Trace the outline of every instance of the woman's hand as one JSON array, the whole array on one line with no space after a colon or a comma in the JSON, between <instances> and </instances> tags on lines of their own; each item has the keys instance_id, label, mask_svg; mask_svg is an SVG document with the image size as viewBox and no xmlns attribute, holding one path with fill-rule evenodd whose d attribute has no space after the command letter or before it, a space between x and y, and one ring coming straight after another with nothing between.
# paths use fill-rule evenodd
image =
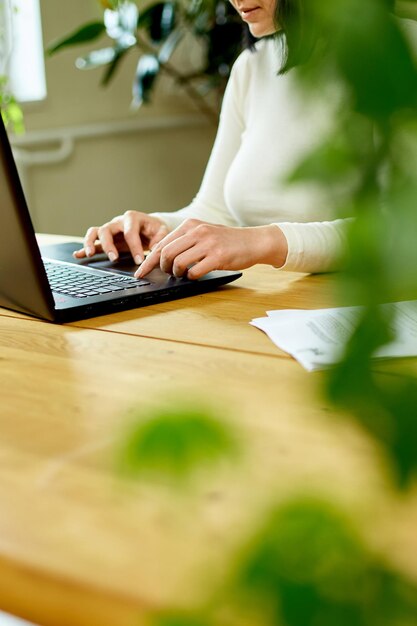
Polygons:
<instances>
[{"instance_id":1,"label":"woman's hand","mask_svg":"<svg viewBox=\"0 0 417 626\"><path fill-rule=\"evenodd\" d=\"M105 252L111 261L115 261L119 256L119 252L130 251L136 264L141 264L144 258L144 249L149 249L156 244L167 235L168 229L164 222L157 218L137 211L127 211L123 215L117 216L107 223L99 227L92 227L88 229L84 239L84 244L82 248L74 253L74 257L79 258L90 257L99 252Z\"/></svg>"},{"instance_id":2,"label":"woman's hand","mask_svg":"<svg viewBox=\"0 0 417 626\"><path fill-rule=\"evenodd\" d=\"M196 279L213 270L237 270L244 269L258 263L265 263L280 267L285 263L288 249L286 238L278 226L273 225L241 228L237 227L229 227L210 224L189 218L155 245L145 261L134 275L141 278L158 265L163 271L178 277L186 275L192 279Z\"/></svg>"}]
</instances>

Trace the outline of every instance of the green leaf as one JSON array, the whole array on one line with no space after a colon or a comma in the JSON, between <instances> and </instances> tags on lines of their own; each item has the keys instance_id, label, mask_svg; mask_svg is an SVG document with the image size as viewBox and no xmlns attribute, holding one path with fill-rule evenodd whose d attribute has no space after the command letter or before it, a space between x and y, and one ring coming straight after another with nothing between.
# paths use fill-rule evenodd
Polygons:
<instances>
[{"instance_id":1,"label":"green leaf","mask_svg":"<svg viewBox=\"0 0 417 626\"><path fill-rule=\"evenodd\" d=\"M137 67L135 78L133 83L132 92L133 97L132 106L135 108L139 106L144 102L149 102L152 90L160 69L160 63L155 55L145 54L140 57Z\"/></svg>"},{"instance_id":2,"label":"green leaf","mask_svg":"<svg viewBox=\"0 0 417 626\"><path fill-rule=\"evenodd\" d=\"M161 64L167 63L180 42L184 36L185 32L181 29L177 29L171 32L171 33L162 45L158 53L158 59Z\"/></svg>"},{"instance_id":3,"label":"green leaf","mask_svg":"<svg viewBox=\"0 0 417 626\"><path fill-rule=\"evenodd\" d=\"M47 47L46 52L49 56L64 48L90 42L95 40L105 32L105 25L101 22L92 22L85 25L62 38L54 42Z\"/></svg>"},{"instance_id":4,"label":"green leaf","mask_svg":"<svg viewBox=\"0 0 417 626\"><path fill-rule=\"evenodd\" d=\"M417 2L414 0L397 0L395 8L396 15L408 19L417 20Z\"/></svg>"},{"instance_id":5,"label":"green leaf","mask_svg":"<svg viewBox=\"0 0 417 626\"><path fill-rule=\"evenodd\" d=\"M376 192L368 195L361 192L351 200L353 205L350 212L355 218L349 228L349 250L348 263L346 269L349 279L355 287L354 298L365 304L376 304L390 301L390 287L387 281L387 269L390 263L388 246L390 239L389 224L381 207L381 195Z\"/></svg>"},{"instance_id":6,"label":"green leaf","mask_svg":"<svg viewBox=\"0 0 417 626\"><path fill-rule=\"evenodd\" d=\"M15 135L23 134L25 131L24 119L22 111L19 105L13 102L14 103L10 103L5 107L1 107L1 114L5 127L11 130Z\"/></svg>"},{"instance_id":7,"label":"green leaf","mask_svg":"<svg viewBox=\"0 0 417 626\"><path fill-rule=\"evenodd\" d=\"M331 399L336 403L341 404L352 411L367 430L372 430L379 440L386 440L389 435L389 428L380 412L380 404L378 396L370 366L372 356L377 349L389 341L392 337L386 323L386 319L382 316L379 308L375 306L364 309L356 328L346 346L344 359L328 374L328 392Z\"/></svg>"},{"instance_id":8,"label":"green leaf","mask_svg":"<svg viewBox=\"0 0 417 626\"><path fill-rule=\"evenodd\" d=\"M76 63L76 68L84 70L94 69L110 63L114 62L117 55L116 49L111 47L101 49L92 51L86 55L82 57L77 58Z\"/></svg>"},{"instance_id":9,"label":"green leaf","mask_svg":"<svg viewBox=\"0 0 417 626\"><path fill-rule=\"evenodd\" d=\"M380 382L379 389L382 403L391 420L391 433L386 445L392 461L399 486L403 488L413 484L417 476L417 437L416 418L417 396L417 381L409 379L401 379L384 377Z\"/></svg>"},{"instance_id":10,"label":"green leaf","mask_svg":"<svg viewBox=\"0 0 417 626\"><path fill-rule=\"evenodd\" d=\"M10 79L6 76L0 74L0 102L1 114L5 127L12 131L14 134L21 134L25 131L23 113L21 108L10 91L8 84Z\"/></svg>"},{"instance_id":11,"label":"green leaf","mask_svg":"<svg viewBox=\"0 0 417 626\"><path fill-rule=\"evenodd\" d=\"M371 369L371 358L377 348L394 338L391 331L392 322L386 308L376 307L368 307L364 312L363 316L346 348L346 355L342 362L329 372L327 381L329 397L337 404L350 410L357 422L379 445L390 464L393 476L399 487L403 488L411 484L417 475L417 430L416 425L417 381L401 377L378 374Z\"/></svg>"},{"instance_id":12,"label":"green leaf","mask_svg":"<svg viewBox=\"0 0 417 626\"><path fill-rule=\"evenodd\" d=\"M411 624L417 616L417 589L390 571L368 551L347 517L335 507L317 499L303 497L275 508L243 550L235 566L235 574L231 581L241 610L256 605L261 616L270 616L269 624L291 626L391 626L398 623Z\"/></svg>"},{"instance_id":13,"label":"green leaf","mask_svg":"<svg viewBox=\"0 0 417 626\"><path fill-rule=\"evenodd\" d=\"M417 257L416 234L416 213L417 183L415 176L414 165L416 161L417 152L404 149L401 155L394 154L396 165L403 159L402 174L397 180L392 176L393 183L389 194L385 194L384 205L387 209L386 228L386 238L389 243L389 251L385 243L386 253L389 257L389 262L386 267L385 272L386 287L391 293L390 300L408 300L417 299ZM417 148L417 138L415 130L410 129L409 136L415 143L415 151Z\"/></svg>"},{"instance_id":14,"label":"green leaf","mask_svg":"<svg viewBox=\"0 0 417 626\"><path fill-rule=\"evenodd\" d=\"M398 22L390 13L387 3L377 0L339 0L335 2L310 3L310 19L317 32L325 33L326 45L326 57L335 63L339 77L344 81L352 93L355 109L365 115L379 121L391 115L397 110L417 106L417 73L412 51Z\"/></svg>"},{"instance_id":15,"label":"green leaf","mask_svg":"<svg viewBox=\"0 0 417 626\"><path fill-rule=\"evenodd\" d=\"M214 464L228 456L235 454L238 450L237 441L226 425L216 419L206 411L179 405L160 410L143 417L137 416L135 424L124 440L120 455L122 469L127 473L137 477L149 475L176 481L186 481L203 467Z\"/></svg>"},{"instance_id":16,"label":"green leaf","mask_svg":"<svg viewBox=\"0 0 417 626\"><path fill-rule=\"evenodd\" d=\"M146 29L152 41L156 43L159 43L165 40L171 33L174 29L176 24L176 4L172 2L158 2L152 5L139 14L138 24L138 28L142 28Z\"/></svg>"},{"instance_id":17,"label":"green leaf","mask_svg":"<svg viewBox=\"0 0 417 626\"><path fill-rule=\"evenodd\" d=\"M366 361L366 356L357 350L356 354L349 353L342 363L329 374L329 393L332 399L343 408L349 410L356 421L373 439L380 447L389 464L394 481L399 488L403 489L412 486L417 476L417 433L416 424L417 384L415 380L375 373L371 369L370 363ZM366 337L366 333L361 334Z\"/></svg>"},{"instance_id":18,"label":"green leaf","mask_svg":"<svg viewBox=\"0 0 417 626\"><path fill-rule=\"evenodd\" d=\"M117 50L113 60L109 63L107 68L103 75L101 82L102 86L107 86L110 82L121 60L126 53L128 49L120 49L122 50Z\"/></svg>"},{"instance_id":19,"label":"green leaf","mask_svg":"<svg viewBox=\"0 0 417 626\"><path fill-rule=\"evenodd\" d=\"M349 152L348 147L341 144L334 140L322 144L304 157L290 173L285 182L292 183L296 183L306 181L316 181L322 183L337 182L344 178L354 170L356 163L353 155Z\"/></svg>"}]
</instances>

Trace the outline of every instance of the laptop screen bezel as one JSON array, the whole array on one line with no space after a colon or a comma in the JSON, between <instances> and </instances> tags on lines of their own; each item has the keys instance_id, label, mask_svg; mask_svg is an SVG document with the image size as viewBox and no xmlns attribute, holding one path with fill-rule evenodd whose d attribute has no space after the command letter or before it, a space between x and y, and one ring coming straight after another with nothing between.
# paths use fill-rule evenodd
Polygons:
<instances>
[{"instance_id":1,"label":"laptop screen bezel","mask_svg":"<svg viewBox=\"0 0 417 626\"><path fill-rule=\"evenodd\" d=\"M21 290L16 282L10 288L12 277L2 275L0 287L1 297L0 305L9 308L50 320L55 322L55 310L53 297L43 264L33 225L6 130L0 113L0 166L3 170L5 180L8 186L8 194L1 208L4 212L13 211L10 222L18 231L2 233L3 241L2 245L8 247L7 258L17 266L23 262L24 266L21 270L28 273L31 289L26 291L23 284ZM7 214L2 217L7 222Z\"/></svg>"}]
</instances>

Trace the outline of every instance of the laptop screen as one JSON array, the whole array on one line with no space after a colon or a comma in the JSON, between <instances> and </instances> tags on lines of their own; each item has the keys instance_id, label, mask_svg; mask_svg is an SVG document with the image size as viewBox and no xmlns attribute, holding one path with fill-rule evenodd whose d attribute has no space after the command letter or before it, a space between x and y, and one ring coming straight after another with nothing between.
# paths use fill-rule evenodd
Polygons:
<instances>
[{"instance_id":1,"label":"laptop screen","mask_svg":"<svg viewBox=\"0 0 417 626\"><path fill-rule=\"evenodd\" d=\"M33 228L5 128L0 114L0 231L2 238L2 244L0 248L0 306L32 314L48 319L53 319L53 299L47 282Z\"/></svg>"}]
</instances>

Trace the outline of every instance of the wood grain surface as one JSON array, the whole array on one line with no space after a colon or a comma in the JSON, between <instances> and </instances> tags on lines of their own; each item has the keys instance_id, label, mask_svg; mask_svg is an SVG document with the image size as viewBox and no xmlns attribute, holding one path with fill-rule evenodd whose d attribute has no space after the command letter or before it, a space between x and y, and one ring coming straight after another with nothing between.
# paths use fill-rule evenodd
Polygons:
<instances>
[{"instance_id":1,"label":"wood grain surface","mask_svg":"<svg viewBox=\"0 0 417 626\"><path fill-rule=\"evenodd\" d=\"M230 556L269 505L294 493L312 492L331 497L354 514L374 548L417 580L416 537L417 497L402 501L394 495L382 453L347 417L336 412L321 395L322 373L308 374L247 322L270 308L313 308L332 305L333 278L290 275L262 267L248 271L237 285L194 298L61 326L0 310L0 608L47 626L138 626L150 624L150 616L160 607L197 602L222 574ZM116 471L117 449L136 412L139 416L173 401L206 407L234 429L243 449L240 457L202 475L192 494L175 496L166 484L147 478L133 484L121 478Z\"/></svg>"}]
</instances>

